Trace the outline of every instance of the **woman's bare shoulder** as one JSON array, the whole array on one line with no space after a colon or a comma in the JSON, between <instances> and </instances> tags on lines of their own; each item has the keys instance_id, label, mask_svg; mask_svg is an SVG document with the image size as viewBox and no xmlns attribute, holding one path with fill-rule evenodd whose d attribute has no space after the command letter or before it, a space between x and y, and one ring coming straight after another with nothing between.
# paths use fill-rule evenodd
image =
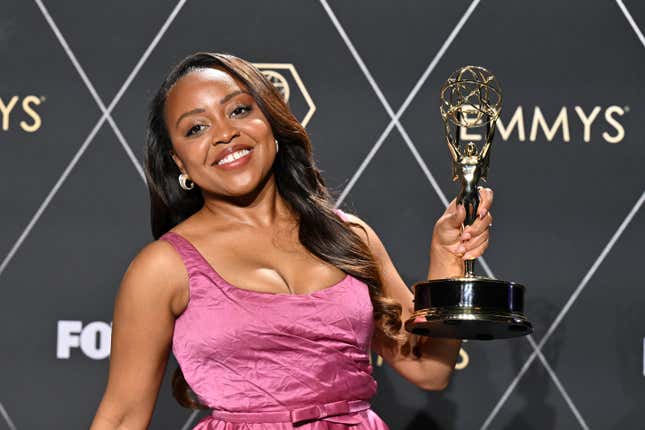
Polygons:
<instances>
[{"instance_id":1,"label":"woman's bare shoulder","mask_svg":"<svg viewBox=\"0 0 645 430\"><path fill-rule=\"evenodd\" d=\"M183 266L182 260L179 254L168 240L158 239L148 243L142 247L131 261L130 267L138 268L148 271L154 268L156 273L163 271L167 274L175 271Z\"/></svg>"},{"instance_id":2,"label":"woman's bare shoulder","mask_svg":"<svg viewBox=\"0 0 645 430\"><path fill-rule=\"evenodd\" d=\"M367 245L374 256L380 261L389 261L389 257L382 241L374 229L364 220L357 215L345 212L345 216L350 223L351 227L361 238Z\"/></svg>"},{"instance_id":3,"label":"woman's bare shoulder","mask_svg":"<svg viewBox=\"0 0 645 430\"><path fill-rule=\"evenodd\" d=\"M370 237L376 235L376 234L369 224L354 213L343 211L343 214L347 222L349 222L351 227L366 243L370 243Z\"/></svg>"},{"instance_id":4,"label":"woman's bare shoulder","mask_svg":"<svg viewBox=\"0 0 645 430\"><path fill-rule=\"evenodd\" d=\"M124 293L147 297L154 295L160 296L169 302L174 314L181 310L183 302L187 301L188 276L181 256L168 241L159 239L149 243L142 247L129 264L122 281L121 288Z\"/></svg>"}]
</instances>

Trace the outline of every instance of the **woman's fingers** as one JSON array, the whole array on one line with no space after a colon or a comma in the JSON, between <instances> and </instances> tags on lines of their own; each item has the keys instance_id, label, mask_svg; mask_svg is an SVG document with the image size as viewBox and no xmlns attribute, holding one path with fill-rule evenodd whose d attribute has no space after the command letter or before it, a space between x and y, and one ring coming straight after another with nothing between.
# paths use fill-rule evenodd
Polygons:
<instances>
[{"instance_id":1,"label":"woman's fingers","mask_svg":"<svg viewBox=\"0 0 645 430\"><path fill-rule=\"evenodd\" d=\"M487 247L488 247L490 239L488 234L484 234L486 235L482 235L483 239L479 244L475 246L470 249L466 249L466 250L462 258L466 260L474 259L480 257L484 252Z\"/></svg>"},{"instance_id":2,"label":"woman's fingers","mask_svg":"<svg viewBox=\"0 0 645 430\"><path fill-rule=\"evenodd\" d=\"M477 216L472 224L464 228L465 239L467 240L482 233L492 222L492 217L489 212L493 202L493 190L487 187L478 187L478 189L480 200L477 213ZM463 207L463 205L456 205L459 207ZM465 208L464 210L464 216L465 214Z\"/></svg>"},{"instance_id":3,"label":"woman's fingers","mask_svg":"<svg viewBox=\"0 0 645 430\"><path fill-rule=\"evenodd\" d=\"M433 234L433 243L442 247L452 253L461 258L476 258L482 255L488 244L489 227L492 223L492 217L490 210L493 200L493 192L490 188L484 187L479 187L478 189L480 200L478 211L478 215L470 226L463 226L466 216L466 210L463 204L457 204L456 198L451 201L443 215L436 223Z\"/></svg>"},{"instance_id":4,"label":"woman's fingers","mask_svg":"<svg viewBox=\"0 0 645 430\"><path fill-rule=\"evenodd\" d=\"M453 200L444 213L434 226L433 239L436 243L446 248L451 252L455 252L456 248L461 241L461 226L465 217L465 210L462 205L457 205L455 200Z\"/></svg>"},{"instance_id":5,"label":"woman's fingers","mask_svg":"<svg viewBox=\"0 0 645 430\"><path fill-rule=\"evenodd\" d=\"M493 219L491 213L486 210L486 214L483 218L477 218L472 225L465 227L462 236L462 245L460 249L462 251L462 258L467 260L477 258L482 255L489 244L490 228ZM487 195L488 203L492 202L492 190L490 194L485 190L482 194Z\"/></svg>"},{"instance_id":6,"label":"woman's fingers","mask_svg":"<svg viewBox=\"0 0 645 430\"><path fill-rule=\"evenodd\" d=\"M489 211L486 216L482 219L477 218L473 224L464 228L464 232L462 234L462 240L469 240L472 238L480 235L489 229L490 225L492 224L493 218Z\"/></svg>"},{"instance_id":7,"label":"woman's fingers","mask_svg":"<svg viewBox=\"0 0 645 430\"><path fill-rule=\"evenodd\" d=\"M477 249L485 242L489 239L490 235L488 230L466 241L463 241L464 253L470 253L476 249Z\"/></svg>"},{"instance_id":8,"label":"woman's fingers","mask_svg":"<svg viewBox=\"0 0 645 430\"><path fill-rule=\"evenodd\" d=\"M480 201L478 209L478 216L480 219L484 218L486 214L490 211L490 207L492 206L493 198L493 190L487 187L478 187Z\"/></svg>"},{"instance_id":9,"label":"woman's fingers","mask_svg":"<svg viewBox=\"0 0 645 430\"><path fill-rule=\"evenodd\" d=\"M460 227L464 221L466 216L466 211L463 205L457 205L455 197L450 203L446 210L444 216L448 217L448 221L451 227Z\"/></svg>"}]
</instances>

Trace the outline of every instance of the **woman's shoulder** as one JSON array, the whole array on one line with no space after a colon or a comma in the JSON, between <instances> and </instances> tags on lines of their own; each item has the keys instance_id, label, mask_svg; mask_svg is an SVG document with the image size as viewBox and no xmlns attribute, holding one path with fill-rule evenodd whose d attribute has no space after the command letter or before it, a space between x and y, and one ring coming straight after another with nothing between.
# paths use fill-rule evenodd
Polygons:
<instances>
[{"instance_id":1,"label":"woman's shoulder","mask_svg":"<svg viewBox=\"0 0 645 430\"><path fill-rule=\"evenodd\" d=\"M346 222L350 223L350 227L357 233L370 249L375 257L380 258L387 253L380 238L374 229L370 225L369 223L354 213L343 212Z\"/></svg>"},{"instance_id":2,"label":"woman's shoulder","mask_svg":"<svg viewBox=\"0 0 645 430\"><path fill-rule=\"evenodd\" d=\"M349 223L351 228L364 240L369 243L371 236L376 236L376 234L369 224L352 211L349 212L345 210L337 209L335 210L344 221Z\"/></svg>"},{"instance_id":3,"label":"woman's shoulder","mask_svg":"<svg viewBox=\"0 0 645 430\"><path fill-rule=\"evenodd\" d=\"M131 265L135 265L147 271L154 268L163 271L174 272L177 268L182 266L182 260L180 256L173 247L171 242L162 238L160 238L144 245L138 252L132 260Z\"/></svg>"},{"instance_id":4,"label":"woman's shoulder","mask_svg":"<svg viewBox=\"0 0 645 430\"><path fill-rule=\"evenodd\" d=\"M163 299L169 303L174 313L181 310L184 296L186 296L188 283L188 275L182 259L169 241L158 239L143 246L131 261L122 280L121 289L132 295L143 299L155 296Z\"/></svg>"}]
</instances>

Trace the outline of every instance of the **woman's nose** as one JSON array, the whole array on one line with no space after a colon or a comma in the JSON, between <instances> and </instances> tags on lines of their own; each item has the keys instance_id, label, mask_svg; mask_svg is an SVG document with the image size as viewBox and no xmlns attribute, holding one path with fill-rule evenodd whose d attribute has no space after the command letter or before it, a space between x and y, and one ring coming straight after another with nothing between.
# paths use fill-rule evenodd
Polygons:
<instances>
[{"instance_id":1,"label":"woman's nose","mask_svg":"<svg viewBox=\"0 0 645 430\"><path fill-rule=\"evenodd\" d=\"M235 137L239 136L239 130L233 126L230 122L226 121L221 123L217 134L214 138L213 141L214 144L223 143L228 143Z\"/></svg>"}]
</instances>

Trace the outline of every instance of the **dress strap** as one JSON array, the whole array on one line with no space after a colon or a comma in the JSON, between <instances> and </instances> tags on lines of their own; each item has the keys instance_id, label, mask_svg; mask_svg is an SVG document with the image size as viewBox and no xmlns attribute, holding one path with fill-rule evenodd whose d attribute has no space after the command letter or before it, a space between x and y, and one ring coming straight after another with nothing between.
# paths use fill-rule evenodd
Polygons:
<instances>
[{"instance_id":1,"label":"dress strap","mask_svg":"<svg viewBox=\"0 0 645 430\"><path fill-rule=\"evenodd\" d=\"M348 221L349 219L346 213L340 209L338 208L334 208L336 209L333 209L339 217L340 218L344 221Z\"/></svg>"},{"instance_id":2,"label":"dress strap","mask_svg":"<svg viewBox=\"0 0 645 430\"><path fill-rule=\"evenodd\" d=\"M196 272L200 271L200 265L208 264L204 260L202 256L190 242L182 236L172 231L169 231L163 235L158 239L165 240L171 244L180 255L188 272L189 276L191 276Z\"/></svg>"},{"instance_id":3,"label":"dress strap","mask_svg":"<svg viewBox=\"0 0 645 430\"><path fill-rule=\"evenodd\" d=\"M363 400L342 400L339 401L313 405L290 410L266 412L233 412L213 409L211 412L212 417L226 421L244 423L265 423L290 422L295 425L302 422L307 421L322 420L336 423L351 424L360 424L362 421L362 417L356 413L370 408L370 402Z\"/></svg>"}]
</instances>

